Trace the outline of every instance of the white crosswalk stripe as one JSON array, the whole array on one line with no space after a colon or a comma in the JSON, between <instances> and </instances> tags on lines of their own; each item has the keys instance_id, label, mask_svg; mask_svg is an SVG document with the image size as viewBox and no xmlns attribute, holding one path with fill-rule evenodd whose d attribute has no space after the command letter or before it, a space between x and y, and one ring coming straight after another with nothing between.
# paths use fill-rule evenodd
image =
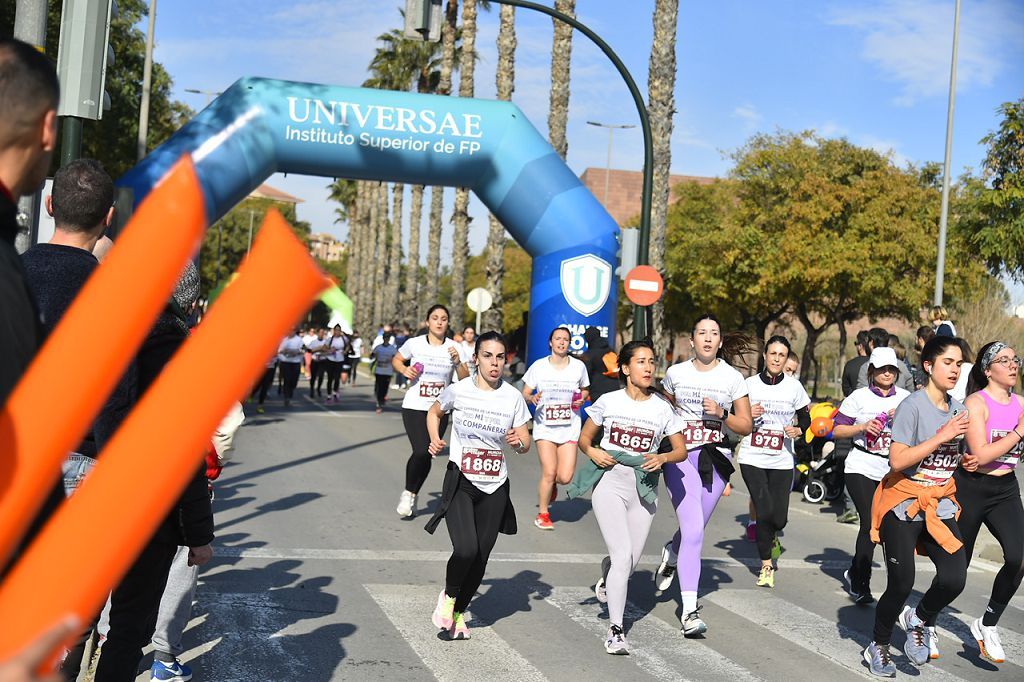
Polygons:
<instances>
[{"instance_id":1,"label":"white crosswalk stripe","mask_svg":"<svg viewBox=\"0 0 1024 682\"><path fill-rule=\"evenodd\" d=\"M630 657L645 672L660 680L704 680L709 679L756 680L760 679L737 665L731 660L699 641L685 639L677 626L671 625L660 618L648 616L627 601L625 621L632 624L627 634L630 645ZM597 618L601 608L590 588L555 587L545 600L567 615L577 624L592 632L595 636L594 652L602 652L602 643L608 628L608 621Z\"/></svg>"},{"instance_id":2,"label":"white crosswalk stripe","mask_svg":"<svg viewBox=\"0 0 1024 682\"><path fill-rule=\"evenodd\" d=\"M486 680L511 679L540 682L548 679L490 627L481 627L471 618L468 623L473 638L469 641L442 641L429 619L436 604L437 594L433 588L407 585L363 585L403 637L438 680L463 680L469 677Z\"/></svg>"},{"instance_id":3,"label":"white crosswalk stripe","mask_svg":"<svg viewBox=\"0 0 1024 682\"><path fill-rule=\"evenodd\" d=\"M702 598L764 628L788 641L873 680L861 662L861 653L870 639L870 634L860 632L806 610L778 597L771 591L760 589L742 590L718 590ZM930 680L959 680L962 679L934 666L930 666L926 673ZM914 666L900 653L893 657L901 673L919 674Z\"/></svg>"}]
</instances>

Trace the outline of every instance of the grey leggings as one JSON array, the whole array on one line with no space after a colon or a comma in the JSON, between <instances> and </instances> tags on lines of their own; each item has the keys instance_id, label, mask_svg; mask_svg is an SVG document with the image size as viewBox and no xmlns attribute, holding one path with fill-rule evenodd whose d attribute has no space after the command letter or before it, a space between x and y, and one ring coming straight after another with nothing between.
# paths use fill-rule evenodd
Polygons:
<instances>
[{"instance_id":1,"label":"grey leggings","mask_svg":"<svg viewBox=\"0 0 1024 682\"><path fill-rule=\"evenodd\" d=\"M656 509L656 504L649 504L639 499L634 469L617 463L602 476L592 495L592 506L611 560L611 565L605 577L610 624L622 626L627 593L628 579L640 560Z\"/></svg>"}]
</instances>

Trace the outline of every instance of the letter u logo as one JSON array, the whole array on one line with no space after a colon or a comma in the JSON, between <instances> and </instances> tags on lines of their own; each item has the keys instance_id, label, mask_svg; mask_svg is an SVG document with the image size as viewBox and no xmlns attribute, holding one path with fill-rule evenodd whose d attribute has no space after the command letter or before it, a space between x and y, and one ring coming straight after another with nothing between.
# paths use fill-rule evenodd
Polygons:
<instances>
[{"instance_id":1,"label":"letter u logo","mask_svg":"<svg viewBox=\"0 0 1024 682\"><path fill-rule=\"evenodd\" d=\"M590 316L602 309L609 296L612 270L608 263L595 255L588 254L563 261L560 269L561 289L567 303L576 311L585 316Z\"/></svg>"}]
</instances>

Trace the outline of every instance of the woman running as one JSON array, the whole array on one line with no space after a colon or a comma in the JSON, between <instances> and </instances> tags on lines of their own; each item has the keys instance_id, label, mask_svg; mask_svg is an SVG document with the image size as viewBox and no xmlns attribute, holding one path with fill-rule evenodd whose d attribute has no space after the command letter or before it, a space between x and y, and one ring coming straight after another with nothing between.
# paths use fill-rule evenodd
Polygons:
<instances>
[{"instance_id":1,"label":"woman running","mask_svg":"<svg viewBox=\"0 0 1024 682\"><path fill-rule=\"evenodd\" d=\"M322 388L327 367L326 356L323 350L328 349L330 341L326 336L326 329L318 329L315 338L307 344L307 348L311 357L310 362L310 398L322 397Z\"/></svg>"},{"instance_id":2,"label":"woman running","mask_svg":"<svg viewBox=\"0 0 1024 682\"><path fill-rule=\"evenodd\" d=\"M346 367L342 379L343 384L351 383L352 386L356 385L357 371L362 358L362 354L363 342L358 332L354 330L350 336L349 343L349 351L347 356Z\"/></svg>"},{"instance_id":3,"label":"woman running","mask_svg":"<svg viewBox=\"0 0 1024 682\"><path fill-rule=\"evenodd\" d=\"M391 331L385 331L382 335L382 342L371 350L370 356L374 362L376 413L380 415L387 400L387 396L394 370L392 363L397 350L393 342L394 337Z\"/></svg>"},{"instance_id":4,"label":"woman running","mask_svg":"<svg viewBox=\"0 0 1024 682\"><path fill-rule=\"evenodd\" d=\"M529 450L531 439L527 425L531 417L521 393L502 379L507 353L505 340L499 333L491 331L477 337L474 358L477 369L475 375L445 387L426 413L430 455L436 456L448 445L442 438L448 415L452 415L453 429L440 507L425 527L431 534L444 517L454 550L447 564L445 587L440 593L432 618L434 625L454 639L470 639L464 615L483 578L489 556L499 532L516 534L515 516L511 501L507 467L502 448L506 444L521 454ZM439 327L431 323L431 334Z\"/></svg>"},{"instance_id":5,"label":"woman running","mask_svg":"<svg viewBox=\"0 0 1024 682\"><path fill-rule=\"evenodd\" d=\"M871 539L882 544L888 584L876 607L873 640L862 654L872 675L893 678L896 671L889 649L892 630L897 621L906 632L905 654L917 667L926 664L931 656L929 627L934 626L938 614L962 592L966 579L967 559L956 517L960 508L952 475L959 465L970 471L977 470L977 459L964 453L964 435L969 429L969 416L964 406L947 394L958 379L963 356L959 345L954 337L936 336L922 349L921 364L929 379L925 388L911 394L896 409L893 421L889 461L892 471L884 477L873 497ZM904 605L915 583L915 551L929 557L937 573L916 608Z\"/></svg>"},{"instance_id":6,"label":"woman running","mask_svg":"<svg viewBox=\"0 0 1024 682\"><path fill-rule=\"evenodd\" d=\"M680 591L683 605L682 630L686 637L695 637L707 631L707 626L700 617L697 596L701 567L701 553L705 528L725 488L732 470L731 450L725 440L724 427L742 437L752 433L752 420L747 385L742 375L724 359L738 357L749 348L749 339L741 334L722 335L720 324L714 315L706 314L698 319L692 331L691 342L695 357L669 368L662 383L664 390L673 396L689 455L686 460L665 469L665 479L676 513L680 529L662 551L662 560L654 577L659 590L667 590L678 568Z\"/></svg>"},{"instance_id":7,"label":"woman running","mask_svg":"<svg viewBox=\"0 0 1024 682\"><path fill-rule=\"evenodd\" d=\"M575 469L578 440L581 428L579 409L587 398L589 379L585 364L568 355L571 333L566 327L558 327L549 334L549 344L552 354L533 363L523 377L524 386L522 392L526 400L536 406L533 436L541 466L541 478L538 486L539 512L533 524L541 530L554 530L550 517L549 505L557 496L557 484L567 485L572 479Z\"/></svg>"},{"instance_id":8,"label":"woman running","mask_svg":"<svg viewBox=\"0 0 1024 682\"><path fill-rule=\"evenodd\" d=\"M756 543L762 564L756 585L774 588L775 565L783 550L776 534L787 525L790 494L793 488L795 460L794 453L794 439L799 437L810 424L809 407L810 399L800 382L784 373L785 362L792 351L787 337L776 335L767 340L764 355L764 371L746 379L754 430L740 442L737 460L756 513Z\"/></svg>"},{"instance_id":9,"label":"woman running","mask_svg":"<svg viewBox=\"0 0 1024 682\"><path fill-rule=\"evenodd\" d=\"M630 652L623 628L623 620L629 577L640 560L657 506L658 473L665 464L684 461L687 455L680 427L670 404L659 396L652 386L655 364L655 355L650 340L625 343L618 356L620 379L625 380L625 388L601 396L588 410L588 418L579 437L579 447L590 459L581 466L567 492L571 499L593 488L592 501L593 509L609 554L602 567L602 576L595 587L598 600L607 602L610 625L605 642L608 654L624 655ZM658 455L659 446L667 436L672 450ZM603 429L600 445L593 444L599 428Z\"/></svg>"},{"instance_id":10,"label":"woman running","mask_svg":"<svg viewBox=\"0 0 1024 682\"><path fill-rule=\"evenodd\" d=\"M348 347L348 339L344 334L340 325L336 325L333 329L333 335L322 351L326 351L327 373L327 397L325 402L336 402L339 398L339 385L345 364Z\"/></svg>"},{"instance_id":11,"label":"woman running","mask_svg":"<svg viewBox=\"0 0 1024 682\"><path fill-rule=\"evenodd\" d=\"M449 315L447 307L436 303L427 311L427 333L407 340L393 357L392 364L395 370L407 377L411 382L403 400L402 409L403 422L412 450L406 466L406 482L396 510L401 517L413 517L416 497L429 474L433 456L429 451L431 439L427 429L427 414L443 391L451 383L453 368L461 380L469 375L466 359L455 342L447 337ZM439 433L443 435L447 427L447 415L440 417Z\"/></svg>"},{"instance_id":12,"label":"woman running","mask_svg":"<svg viewBox=\"0 0 1024 682\"><path fill-rule=\"evenodd\" d=\"M869 604L875 602L870 587L871 572L875 546L870 537L872 500L879 483L890 470L889 451L892 440L892 420L897 406L911 393L895 385L900 372L895 352L890 348L881 347L872 350L868 364L868 386L855 390L843 401L835 418L834 439L852 439L852 448L845 461L845 484L851 496L860 519L860 525L851 566L843 575L846 590L856 604Z\"/></svg>"},{"instance_id":13,"label":"woman running","mask_svg":"<svg viewBox=\"0 0 1024 682\"><path fill-rule=\"evenodd\" d=\"M1012 392L1017 383L1021 361L1013 348L1002 342L994 342L983 346L971 371L966 407L972 415L966 436L968 451L979 460L977 472L957 471L954 476L962 511L957 523L963 535L966 557L969 564L980 527L983 523L999 542L1004 556L1004 563L995 578L989 603L983 616L971 622L971 631L979 645L982 655L996 663L1005 662L1005 655L996 627L1002 614L1024 578L1024 508L1015 471L1019 463L1024 439L1024 398Z\"/></svg>"},{"instance_id":14,"label":"woman running","mask_svg":"<svg viewBox=\"0 0 1024 682\"><path fill-rule=\"evenodd\" d=\"M304 345L302 337L297 327L291 335L283 340L278 349L278 358L280 365L280 373L283 380L284 406L289 407L299 378L300 368L304 361Z\"/></svg>"}]
</instances>

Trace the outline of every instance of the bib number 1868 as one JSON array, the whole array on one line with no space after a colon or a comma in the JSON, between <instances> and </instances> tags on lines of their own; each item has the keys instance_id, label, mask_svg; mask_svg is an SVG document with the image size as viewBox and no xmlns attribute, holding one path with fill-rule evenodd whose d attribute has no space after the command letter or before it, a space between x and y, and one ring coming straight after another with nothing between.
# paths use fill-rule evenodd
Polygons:
<instances>
[{"instance_id":1,"label":"bib number 1868","mask_svg":"<svg viewBox=\"0 0 1024 682\"><path fill-rule=\"evenodd\" d=\"M460 469L466 477L471 479L478 478L486 480L496 478L500 474L503 456L501 450L477 449L468 448L463 451Z\"/></svg>"}]
</instances>

